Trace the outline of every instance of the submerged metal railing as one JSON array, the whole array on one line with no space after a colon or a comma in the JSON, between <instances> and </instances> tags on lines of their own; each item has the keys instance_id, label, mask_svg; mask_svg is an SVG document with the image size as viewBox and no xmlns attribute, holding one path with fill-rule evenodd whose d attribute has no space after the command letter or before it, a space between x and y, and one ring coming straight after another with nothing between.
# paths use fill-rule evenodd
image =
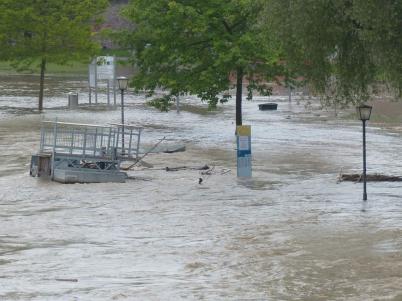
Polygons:
<instances>
[{"instance_id":1,"label":"submerged metal railing","mask_svg":"<svg viewBox=\"0 0 402 301\"><path fill-rule=\"evenodd\" d=\"M140 142L142 128L126 125L117 124L106 126L48 121L43 121L41 130L40 151L57 153L86 158L90 157L95 158L108 158L114 160L119 159L134 160L138 160L139 156Z\"/></svg>"}]
</instances>

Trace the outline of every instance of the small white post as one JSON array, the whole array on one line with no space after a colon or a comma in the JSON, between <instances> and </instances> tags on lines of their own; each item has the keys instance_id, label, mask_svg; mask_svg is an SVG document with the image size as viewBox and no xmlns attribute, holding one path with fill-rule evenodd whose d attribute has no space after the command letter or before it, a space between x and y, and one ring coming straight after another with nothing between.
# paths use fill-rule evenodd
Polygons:
<instances>
[{"instance_id":1,"label":"small white post","mask_svg":"<svg viewBox=\"0 0 402 301\"><path fill-rule=\"evenodd\" d=\"M88 80L89 96L89 104L91 104L92 91L91 86L91 79L92 65L92 61L89 65L88 70Z\"/></svg>"},{"instance_id":2,"label":"small white post","mask_svg":"<svg viewBox=\"0 0 402 301\"><path fill-rule=\"evenodd\" d=\"M97 67L97 63L98 59L96 56L95 61L95 65L94 69L95 75L95 104L98 104L98 82Z\"/></svg>"},{"instance_id":3,"label":"small white post","mask_svg":"<svg viewBox=\"0 0 402 301\"><path fill-rule=\"evenodd\" d=\"M89 88L89 102L90 106L92 102L92 90L90 86Z\"/></svg>"},{"instance_id":4,"label":"small white post","mask_svg":"<svg viewBox=\"0 0 402 301\"><path fill-rule=\"evenodd\" d=\"M54 180L55 161L56 148L57 138L57 121L58 123L57 117L54 125L54 129L53 146L52 160L51 167L51 180Z\"/></svg>"},{"instance_id":5,"label":"small white post","mask_svg":"<svg viewBox=\"0 0 402 301\"><path fill-rule=\"evenodd\" d=\"M110 106L110 82L108 78L107 83L107 105Z\"/></svg>"}]
</instances>

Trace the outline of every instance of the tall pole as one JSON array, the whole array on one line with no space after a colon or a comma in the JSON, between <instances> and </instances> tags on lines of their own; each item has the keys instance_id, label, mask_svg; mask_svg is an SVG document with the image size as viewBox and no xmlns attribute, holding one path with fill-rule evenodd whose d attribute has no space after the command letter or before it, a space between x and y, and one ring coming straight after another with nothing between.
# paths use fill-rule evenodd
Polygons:
<instances>
[{"instance_id":1,"label":"tall pole","mask_svg":"<svg viewBox=\"0 0 402 301\"><path fill-rule=\"evenodd\" d=\"M289 84L288 89L288 98L289 102L292 102L292 88Z\"/></svg>"},{"instance_id":2,"label":"tall pole","mask_svg":"<svg viewBox=\"0 0 402 301\"><path fill-rule=\"evenodd\" d=\"M113 56L113 94L114 106L116 106L116 58L117 57Z\"/></svg>"},{"instance_id":3,"label":"tall pole","mask_svg":"<svg viewBox=\"0 0 402 301\"><path fill-rule=\"evenodd\" d=\"M39 111L41 111L43 110L43 106L44 88L45 75L47 60L46 62L46 57L43 57L41 61L40 82L39 99L39 103L38 107Z\"/></svg>"},{"instance_id":4,"label":"tall pole","mask_svg":"<svg viewBox=\"0 0 402 301\"><path fill-rule=\"evenodd\" d=\"M367 199L366 180L366 120L361 121L363 122L363 181L364 185L363 196L363 200L366 201Z\"/></svg>"},{"instance_id":5,"label":"tall pole","mask_svg":"<svg viewBox=\"0 0 402 301\"><path fill-rule=\"evenodd\" d=\"M236 77L237 77L236 90L236 126L242 125L242 93L243 75L243 71L240 67L239 69L238 67Z\"/></svg>"},{"instance_id":6,"label":"tall pole","mask_svg":"<svg viewBox=\"0 0 402 301\"><path fill-rule=\"evenodd\" d=\"M122 132L122 154L124 154L124 144L125 146L124 139L124 91L125 90L121 89L121 116Z\"/></svg>"}]
</instances>

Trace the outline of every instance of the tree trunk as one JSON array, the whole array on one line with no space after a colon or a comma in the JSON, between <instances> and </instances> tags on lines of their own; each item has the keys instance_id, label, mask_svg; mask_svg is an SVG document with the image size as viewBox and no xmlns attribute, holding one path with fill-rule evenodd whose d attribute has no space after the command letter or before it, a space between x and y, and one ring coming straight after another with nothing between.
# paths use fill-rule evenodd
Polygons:
<instances>
[{"instance_id":1,"label":"tree trunk","mask_svg":"<svg viewBox=\"0 0 402 301\"><path fill-rule=\"evenodd\" d=\"M237 70L237 74L236 93L236 125L242 125L242 94L243 74L243 70L240 68L238 68Z\"/></svg>"},{"instance_id":2,"label":"tree trunk","mask_svg":"<svg viewBox=\"0 0 402 301\"><path fill-rule=\"evenodd\" d=\"M44 89L44 85L46 66L46 59L47 58L43 57L41 62L40 79L40 84L39 99L39 103L38 107L39 111L42 111L43 109L43 103Z\"/></svg>"}]
</instances>

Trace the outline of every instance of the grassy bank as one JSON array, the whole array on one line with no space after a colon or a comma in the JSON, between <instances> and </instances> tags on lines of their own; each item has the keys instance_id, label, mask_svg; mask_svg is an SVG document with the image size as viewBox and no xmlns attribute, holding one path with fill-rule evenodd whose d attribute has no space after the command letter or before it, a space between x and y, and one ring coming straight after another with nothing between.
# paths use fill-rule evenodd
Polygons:
<instances>
[{"instance_id":1,"label":"grassy bank","mask_svg":"<svg viewBox=\"0 0 402 301\"><path fill-rule=\"evenodd\" d=\"M47 64L47 69L46 74L55 76L59 75L66 76L86 76L88 73L88 64L80 62L71 62L64 65L60 65L51 63ZM17 74L39 74L39 61L32 64L31 70L22 71L18 71L12 67L11 63L7 62L0 61L0 74L4 75ZM124 58L129 56L129 51L125 50L115 49L103 49L99 56L114 56Z\"/></svg>"},{"instance_id":2,"label":"grassy bank","mask_svg":"<svg viewBox=\"0 0 402 301\"><path fill-rule=\"evenodd\" d=\"M47 75L86 75L88 71L88 65L83 63L77 62L73 62L66 65L61 65L51 64L51 63L47 65L47 72L46 70ZM13 68L9 62L0 62L0 74L39 74L39 70L38 63L33 64L31 70L23 71L18 71Z\"/></svg>"},{"instance_id":3,"label":"grassy bank","mask_svg":"<svg viewBox=\"0 0 402 301\"><path fill-rule=\"evenodd\" d=\"M385 100L378 100L370 103L373 107L373 108L370 120L371 123L391 125L400 125L402 122L402 102ZM352 109L343 116L343 119L350 120L357 120L358 116L354 109Z\"/></svg>"},{"instance_id":4,"label":"grassy bank","mask_svg":"<svg viewBox=\"0 0 402 301\"><path fill-rule=\"evenodd\" d=\"M129 50L121 49L102 49L101 54L99 55L105 56L109 56L124 57L128 57L130 56L130 52Z\"/></svg>"}]
</instances>

